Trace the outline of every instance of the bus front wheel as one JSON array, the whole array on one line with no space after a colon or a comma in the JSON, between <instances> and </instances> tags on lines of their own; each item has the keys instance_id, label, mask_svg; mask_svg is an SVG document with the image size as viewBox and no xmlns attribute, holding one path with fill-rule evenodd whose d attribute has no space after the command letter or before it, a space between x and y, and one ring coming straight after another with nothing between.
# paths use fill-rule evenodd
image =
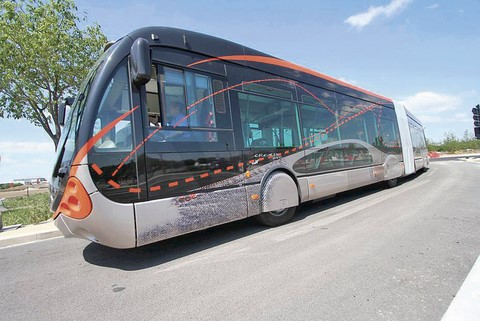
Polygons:
<instances>
[{"instance_id":1,"label":"bus front wheel","mask_svg":"<svg viewBox=\"0 0 480 321\"><path fill-rule=\"evenodd\" d=\"M257 221L265 225L272 227L282 225L288 222L292 219L296 212L297 206L293 206L295 207L286 208L279 210L264 212L256 216Z\"/></svg>"}]
</instances>

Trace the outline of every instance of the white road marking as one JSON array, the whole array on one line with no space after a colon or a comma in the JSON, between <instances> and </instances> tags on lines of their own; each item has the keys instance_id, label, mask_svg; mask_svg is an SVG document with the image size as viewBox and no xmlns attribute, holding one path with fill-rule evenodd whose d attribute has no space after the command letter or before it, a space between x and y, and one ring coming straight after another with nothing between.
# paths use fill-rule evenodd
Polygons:
<instances>
[{"instance_id":1,"label":"white road marking","mask_svg":"<svg viewBox=\"0 0 480 321\"><path fill-rule=\"evenodd\" d=\"M447 311L443 316L442 321L455 321L480 320L480 257L479 257L469 273L457 294L450 305Z\"/></svg>"}]
</instances>

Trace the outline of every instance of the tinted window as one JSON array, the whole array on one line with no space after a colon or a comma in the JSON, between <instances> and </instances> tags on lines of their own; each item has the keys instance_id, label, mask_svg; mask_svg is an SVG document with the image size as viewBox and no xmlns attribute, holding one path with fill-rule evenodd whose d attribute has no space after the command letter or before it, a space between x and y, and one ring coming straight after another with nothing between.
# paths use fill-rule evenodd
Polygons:
<instances>
[{"instance_id":1,"label":"tinted window","mask_svg":"<svg viewBox=\"0 0 480 321\"><path fill-rule=\"evenodd\" d=\"M101 100L98 113L94 125L93 135L98 133L131 109L131 104L127 68L126 64L122 64L115 73L108 83ZM125 118L117 122L114 127L103 135L95 145L95 151L106 151L131 150L133 145L132 136L131 114Z\"/></svg>"},{"instance_id":2,"label":"tinted window","mask_svg":"<svg viewBox=\"0 0 480 321\"><path fill-rule=\"evenodd\" d=\"M308 93L302 94L301 97L302 102L309 104L301 104L301 115L303 131L305 142L312 146L318 146L327 143L339 140L337 124L337 118L335 97L333 93L331 92L318 89L313 89Z\"/></svg>"},{"instance_id":3,"label":"tinted window","mask_svg":"<svg viewBox=\"0 0 480 321\"><path fill-rule=\"evenodd\" d=\"M200 149L209 150L221 150L233 144L230 113L226 102L223 82L218 77L182 69L155 65L152 69L152 79L147 85L148 131L148 139L147 150L175 151ZM164 145L152 146L151 143ZM180 145L172 145L175 143L183 143ZM197 144L209 143L201 146ZM184 143L190 143L187 147ZM220 143L217 147L214 143Z\"/></svg>"},{"instance_id":4,"label":"tinted window","mask_svg":"<svg viewBox=\"0 0 480 321\"><path fill-rule=\"evenodd\" d=\"M238 93L243 133L244 147L287 147L300 145L300 136L297 104L289 101L274 98L243 93Z\"/></svg>"},{"instance_id":5,"label":"tinted window","mask_svg":"<svg viewBox=\"0 0 480 321\"><path fill-rule=\"evenodd\" d=\"M321 149L309 154L294 165L294 169L299 172L313 173L325 171L338 170L348 168L367 166L373 164L373 157L368 149L360 144L354 143L347 144L340 144L334 145Z\"/></svg>"},{"instance_id":6,"label":"tinted window","mask_svg":"<svg viewBox=\"0 0 480 321\"><path fill-rule=\"evenodd\" d=\"M423 131L420 126L417 125L411 121L410 120L409 124L412 142L414 154L414 157L418 157L416 158L422 157L422 150L426 150L426 145Z\"/></svg>"}]
</instances>

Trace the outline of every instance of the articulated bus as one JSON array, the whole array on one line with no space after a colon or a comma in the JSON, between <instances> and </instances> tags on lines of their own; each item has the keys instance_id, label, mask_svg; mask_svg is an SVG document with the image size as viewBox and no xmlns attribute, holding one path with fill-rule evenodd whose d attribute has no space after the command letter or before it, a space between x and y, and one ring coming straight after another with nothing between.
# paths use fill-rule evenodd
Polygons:
<instances>
[{"instance_id":1,"label":"articulated bus","mask_svg":"<svg viewBox=\"0 0 480 321\"><path fill-rule=\"evenodd\" d=\"M56 225L65 236L83 238L115 248L131 248L252 216L268 226L282 225L292 219L299 204L381 181L393 188L399 178L413 173L429 165L422 123L402 106L388 98L346 83L320 73L228 41L190 31L163 27L148 27L131 32L108 47L85 79L76 98L67 100L71 105L59 145L51 184L53 217ZM58 115L65 115L63 106Z\"/></svg>"}]
</instances>

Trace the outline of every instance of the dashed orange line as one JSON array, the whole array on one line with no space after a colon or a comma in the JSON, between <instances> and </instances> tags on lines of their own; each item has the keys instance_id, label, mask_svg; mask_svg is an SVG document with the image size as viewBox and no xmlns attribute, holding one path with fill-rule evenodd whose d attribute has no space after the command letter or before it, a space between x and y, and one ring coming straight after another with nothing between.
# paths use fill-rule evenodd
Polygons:
<instances>
[{"instance_id":1,"label":"dashed orange line","mask_svg":"<svg viewBox=\"0 0 480 321\"><path fill-rule=\"evenodd\" d=\"M141 189L139 188L130 188L129 191L131 193L140 193L141 191Z\"/></svg>"},{"instance_id":2,"label":"dashed orange line","mask_svg":"<svg viewBox=\"0 0 480 321\"><path fill-rule=\"evenodd\" d=\"M112 180L109 180L107 183L116 189L119 189L120 188L120 184L119 184L116 182Z\"/></svg>"},{"instance_id":3,"label":"dashed orange line","mask_svg":"<svg viewBox=\"0 0 480 321\"><path fill-rule=\"evenodd\" d=\"M262 79L264 80L259 80L244 82L228 87L201 99L198 101L188 106L188 110L203 101L215 95L232 89L245 84L272 81L277 81L290 83L304 90L317 100L332 113L334 112L319 98L302 86L291 80L277 79ZM349 116L343 115L334 123L328 127L325 131L326 134L332 132L337 128L345 124L355 118L371 110L377 106L376 104L371 104L371 105L357 113ZM112 179L125 164L138 150L142 146L157 132L162 128L158 128L147 137L138 145L130 153L115 170L112 175ZM290 150L287 150L282 153L275 154L280 157L297 151L314 144L314 140L321 138L319 134L315 134L309 138L304 138L303 140L311 140L310 144L307 142ZM97 164L92 164L92 169L99 175L103 174L103 172ZM121 187L118 183L109 179L108 184L117 189ZM261 157L256 160L249 160L247 164L264 161L266 157ZM168 187L174 187L179 185L179 181L168 183ZM130 188L129 192L134 192L138 193L142 190L138 188ZM149 189L155 191L161 190L161 186L154 186ZM187 183L194 181L194 177L185 179L186 184ZM213 174L218 174L222 172L222 169L213 170ZM200 178L205 178L209 176L209 173L200 174ZM194 110L187 115L185 119L197 112L197 110ZM237 167L241 168L245 165L243 162L239 162ZM234 169L234 166L228 166L225 170L229 171ZM269 160L273 158L273 155L266 156ZM337 121L343 119L340 123ZM379 113L382 113L382 108ZM178 123L173 126L176 127ZM321 136L324 136L323 132Z\"/></svg>"},{"instance_id":4,"label":"dashed orange line","mask_svg":"<svg viewBox=\"0 0 480 321\"><path fill-rule=\"evenodd\" d=\"M99 175L102 175L103 173L103 172L99 167L97 164L92 164L91 166L94 171Z\"/></svg>"}]
</instances>

